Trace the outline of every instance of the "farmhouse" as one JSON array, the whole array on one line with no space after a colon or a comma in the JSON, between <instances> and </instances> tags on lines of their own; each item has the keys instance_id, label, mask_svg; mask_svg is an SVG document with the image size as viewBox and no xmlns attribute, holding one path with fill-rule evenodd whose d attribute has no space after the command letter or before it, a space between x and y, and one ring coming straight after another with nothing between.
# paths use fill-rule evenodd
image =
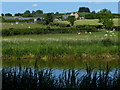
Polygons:
<instances>
[{"instance_id":1,"label":"farmhouse","mask_svg":"<svg viewBox=\"0 0 120 90\"><path fill-rule=\"evenodd\" d=\"M62 15L62 19L64 20L68 18L70 16L75 16L75 19L86 19L78 14L80 13L78 12L73 12L69 15Z\"/></svg>"},{"instance_id":2,"label":"farmhouse","mask_svg":"<svg viewBox=\"0 0 120 90\"><path fill-rule=\"evenodd\" d=\"M71 16L75 16L76 19L80 18L79 17L78 12L73 12L69 15Z\"/></svg>"},{"instance_id":3,"label":"farmhouse","mask_svg":"<svg viewBox=\"0 0 120 90\"><path fill-rule=\"evenodd\" d=\"M86 19L78 14L80 13L78 12L73 12L69 15L71 16L75 16L76 19Z\"/></svg>"},{"instance_id":4,"label":"farmhouse","mask_svg":"<svg viewBox=\"0 0 120 90\"><path fill-rule=\"evenodd\" d=\"M62 19L64 20L68 18L70 15L62 15Z\"/></svg>"}]
</instances>

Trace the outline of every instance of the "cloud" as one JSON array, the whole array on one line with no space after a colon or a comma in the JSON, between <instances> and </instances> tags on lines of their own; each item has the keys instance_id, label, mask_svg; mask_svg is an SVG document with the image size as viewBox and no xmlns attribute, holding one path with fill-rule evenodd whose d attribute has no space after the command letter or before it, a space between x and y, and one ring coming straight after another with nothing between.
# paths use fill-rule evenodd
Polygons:
<instances>
[{"instance_id":1,"label":"cloud","mask_svg":"<svg viewBox=\"0 0 120 90\"><path fill-rule=\"evenodd\" d=\"M38 6L38 4L32 4L33 8L34 7Z\"/></svg>"}]
</instances>

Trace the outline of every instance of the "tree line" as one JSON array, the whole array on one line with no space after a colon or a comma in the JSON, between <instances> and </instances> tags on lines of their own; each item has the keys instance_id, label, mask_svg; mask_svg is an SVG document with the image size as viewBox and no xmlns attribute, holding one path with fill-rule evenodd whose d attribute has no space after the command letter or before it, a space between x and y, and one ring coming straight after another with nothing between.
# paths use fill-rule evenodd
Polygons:
<instances>
[{"instance_id":1,"label":"tree line","mask_svg":"<svg viewBox=\"0 0 120 90\"><path fill-rule=\"evenodd\" d=\"M38 10L30 12L30 10L27 10L23 13L15 13L14 16L19 16L27 17L31 17L42 16L43 14L43 10ZM9 13L3 14L2 12L1 16L13 16L11 13Z\"/></svg>"}]
</instances>

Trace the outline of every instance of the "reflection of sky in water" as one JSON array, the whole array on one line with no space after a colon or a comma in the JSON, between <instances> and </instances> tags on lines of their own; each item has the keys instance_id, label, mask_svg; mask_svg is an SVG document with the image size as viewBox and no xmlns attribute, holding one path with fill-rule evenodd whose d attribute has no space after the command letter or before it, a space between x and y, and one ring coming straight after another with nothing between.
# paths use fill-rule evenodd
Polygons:
<instances>
[{"instance_id":1,"label":"reflection of sky in water","mask_svg":"<svg viewBox=\"0 0 120 90\"><path fill-rule=\"evenodd\" d=\"M36 69L37 73L38 72L42 70L44 71L44 74L48 69L48 73L51 69L52 73L52 75L56 77L57 78L61 75L63 75L61 74L65 71L68 76L68 73L69 69L60 69L52 68L54 69L47 68L43 68L41 69ZM29 73L31 69L32 74L34 74L35 69L33 68L29 68L23 67L25 68L21 67L23 68L14 67L10 68L11 67L7 68L3 68L8 72L10 72L10 71L14 73L15 72L17 73L15 74L21 73L21 74L25 73L26 69ZM81 70L74 69L76 73L77 71L78 75L77 77L79 78L82 77L82 76L87 74L87 71L84 69L79 69ZM120 69L115 70L117 69L112 69L111 71L110 69L109 75L110 77L114 76L115 73L119 73L120 71ZM101 71L101 74L105 74L105 71L101 70L102 71L97 70L93 70L91 74L91 76L92 78L95 73L96 71L97 73L97 75L98 77ZM1 71L3 69L1 68L0 68ZM71 70L70 73L72 72Z\"/></svg>"}]
</instances>

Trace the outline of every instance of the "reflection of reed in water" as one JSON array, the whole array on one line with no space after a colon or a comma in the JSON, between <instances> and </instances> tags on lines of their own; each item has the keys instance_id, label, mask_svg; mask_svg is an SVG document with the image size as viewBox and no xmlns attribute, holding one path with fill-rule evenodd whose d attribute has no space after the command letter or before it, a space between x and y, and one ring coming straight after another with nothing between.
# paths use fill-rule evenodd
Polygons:
<instances>
[{"instance_id":1,"label":"reflection of reed in water","mask_svg":"<svg viewBox=\"0 0 120 90\"><path fill-rule=\"evenodd\" d=\"M86 71L87 72L82 75L82 73L78 71L80 70L70 69L63 70L61 74L56 78L53 72L53 69L41 69L35 68L37 69L29 68L20 68L22 67L16 68L3 68L2 71L3 86L3 90L22 90L20 89L27 90L38 90L40 88L72 88L87 89L91 89L105 88L120 89L120 69L116 69L114 73L111 76L110 71L110 69L107 65L106 70L102 71L104 70L95 71L89 67L87 65Z\"/></svg>"}]
</instances>

